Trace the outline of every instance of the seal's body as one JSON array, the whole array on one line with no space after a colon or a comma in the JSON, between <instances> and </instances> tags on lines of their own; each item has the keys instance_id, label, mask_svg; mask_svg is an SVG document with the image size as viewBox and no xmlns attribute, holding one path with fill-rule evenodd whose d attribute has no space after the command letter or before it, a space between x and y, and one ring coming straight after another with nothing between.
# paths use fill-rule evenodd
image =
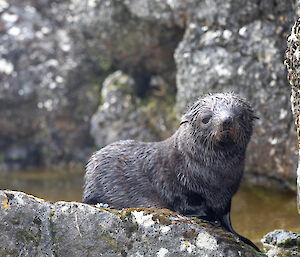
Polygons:
<instances>
[{"instance_id":1,"label":"seal's body","mask_svg":"<svg viewBox=\"0 0 300 257\"><path fill-rule=\"evenodd\" d=\"M249 104L232 93L206 95L192 105L182 119L180 127L171 137L163 141L147 143L131 140L119 141L109 145L93 154L87 166L83 198L83 202L91 204L106 203L111 207L118 209L132 207L146 207L167 208L188 216L193 216L211 221L219 221L229 231L236 234L245 242L258 249L251 241L239 235L233 230L230 220L230 213L231 199L238 189L243 174L246 148L252 134L254 114Z\"/></svg>"}]
</instances>

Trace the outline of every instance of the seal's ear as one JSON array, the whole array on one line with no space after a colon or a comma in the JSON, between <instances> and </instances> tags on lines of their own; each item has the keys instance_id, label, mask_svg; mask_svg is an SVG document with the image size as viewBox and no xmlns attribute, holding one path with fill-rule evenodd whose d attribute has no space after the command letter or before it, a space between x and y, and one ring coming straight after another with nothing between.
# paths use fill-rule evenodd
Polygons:
<instances>
[{"instance_id":1,"label":"seal's ear","mask_svg":"<svg viewBox=\"0 0 300 257\"><path fill-rule=\"evenodd\" d=\"M187 117L185 116L187 115L183 115L181 119L180 124L181 126L183 123L187 123L188 121Z\"/></svg>"},{"instance_id":2,"label":"seal's ear","mask_svg":"<svg viewBox=\"0 0 300 257\"><path fill-rule=\"evenodd\" d=\"M189 113L187 113L183 115L180 122L180 125L184 123L187 123L191 120L190 117Z\"/></svg>"}]
</instances>

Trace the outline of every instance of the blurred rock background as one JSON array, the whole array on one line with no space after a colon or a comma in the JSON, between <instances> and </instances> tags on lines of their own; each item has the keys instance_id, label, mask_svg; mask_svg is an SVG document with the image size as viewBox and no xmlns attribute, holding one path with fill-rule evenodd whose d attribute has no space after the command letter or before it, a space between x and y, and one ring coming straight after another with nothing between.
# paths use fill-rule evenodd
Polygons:
<instances>
[{"instance_id":1,"label":"blurred rock background","mask_svg":"<svg viewBox=\"0 0 300 257\"><path fill-rule=\"evenodd\" d=\"M0 0L0 171L40 166L84 164L92 152L116 140L131 138L146 141L161 140L171 135L179 125L178 120L188 105L200 96L209 92L234 91L251 102L259 118L257 122L254 136L248 150L247 170L248 178L254 179L255 183L275 180L294 182L296 175L297 153L297 142L289 101L290 91L283 62L287 36L295 19L295 2L288 0L209 0L149 0L54 0Z\"/></svg>"}]
</instances>

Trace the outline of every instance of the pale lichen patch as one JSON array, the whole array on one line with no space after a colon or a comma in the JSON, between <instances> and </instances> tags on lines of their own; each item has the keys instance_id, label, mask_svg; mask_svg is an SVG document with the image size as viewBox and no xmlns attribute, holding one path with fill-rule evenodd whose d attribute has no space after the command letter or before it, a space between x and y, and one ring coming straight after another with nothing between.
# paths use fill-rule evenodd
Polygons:
<instances>
[{"instance_id":1,"label":"pale lichen patch","mask_svg":"<svg viewBox=\"0 0 300 257\"><path fill-rule=\"evenodd\" d=\"M200 232L198 235L196 242L197 247L202 248L204 248L210 250L217 250L218 247L217 240L212 236L208 233L206 232Z\"/></svg>"},{"instance_id":2,"label":"pale lichen patch","mask_svg":"<svg viewBox=\"0 0 300 257\"><path fill-rule=\"evenodd\" d=\"M167 234L169 232L171 228L168 226L162 226L161 225L160 230L163 234Z\"/></svg>"},{"instance_id":3,"label":"pale lichen patch","mask_svg":"<svg viewBox=\"0 0 300 257\"><path fill-rule=\"evenodd\" d=\"M164 248L160 248L160 249L157 253L157 257L165 257L165 255L169 252L168 249Z\"/></svg>"},{"instance_id":4,"label":"pale lichen patch","mask_svg":"<svg viewBox=\"0 0 300 257\"><path fill-rule=\"evenodd\" d=\"M193 253L191 252L195 249L195 245L192 244L188 241L182 241L180 247L180 251L187 251L189 253Z\"/></svg>"},{"instance_id":5,"label":"pale lichen patch","mask_svg":"<svg viewBox=\"0 0 300 257\"><path fill-rule=\"evenodd\" d=\"M276 257L281 255L282 253L281 249L280 249L276 247L273 248L266 252L266 255L269 257Z\"/></svg>"},{"instance_id":6,"label":"pale lichen patch","mask_svg":"<svg viewBox=\"0 0 300 257\"><path fill-rule=\"evenodd\" d=\"M136 222L140 225L146 228L151 226L154 225L155 222L153 220L153 216L152 214L146 215L145 216L143 211L132 211L132 214Z\"/></svg>"},{"instance_id":7,"label":"pale lichen patch","mask_svg":"<svg viewBox=\"0 0 300 257\"><path fill-rule=\"evenodd\" d=\"M62 206L61 209L62 212L66 212L71 208L69 206L65 205L66 206Z\"/></svg>"}]
</instances>

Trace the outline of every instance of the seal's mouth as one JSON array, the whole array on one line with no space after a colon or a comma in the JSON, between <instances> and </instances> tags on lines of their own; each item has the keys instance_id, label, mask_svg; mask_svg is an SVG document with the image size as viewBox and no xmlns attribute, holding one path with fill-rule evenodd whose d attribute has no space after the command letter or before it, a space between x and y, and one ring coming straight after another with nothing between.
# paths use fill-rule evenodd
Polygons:
<instances>
[{"instance_id":1,"label":"seal's mouth","mask_svg":"<svg viewBox=\"0 0 300 257\"><path fill-rule=\"evenodd\" d=\"M228 128L229 129L223 129L219 131L218 136L219 141L224 141L224 140L226 141L231 138L232 138L233 132L233 130Z\"/></svg>"},{"instance_id":2,"label":"seal's mouth","mask_svg":"<svg viewBox=\"0 0 300 257\"><path fill-rule=\"evenodd\" d=\"M222 134L229 134L233 131L230 129L224 129L219 132Z\"/></svg>"},{"instance_id":3,"label":"seal's mouth","mask_svg":"<svg viewBox=\"0 0 300 257\"><path fill-rule=\"evenodd\" d=\"M217 134L217 140L219 145L223 147L234 144L233 136L233 132L235 132L231 129L228 128L220 130Z\"/></svg>"},{"instance_id":4,"label":"seal's mouth","mask_svg":"<svg viewBox=\"0 0 300 257\"><path fill-rule=\"evenodd\" d=\"M218 142L218 146L221 148L226 148L231 147L235 144L231 137L225 137L227 138L223 138L221 139L223 140Z\"/></svg>"}]
</instances>

